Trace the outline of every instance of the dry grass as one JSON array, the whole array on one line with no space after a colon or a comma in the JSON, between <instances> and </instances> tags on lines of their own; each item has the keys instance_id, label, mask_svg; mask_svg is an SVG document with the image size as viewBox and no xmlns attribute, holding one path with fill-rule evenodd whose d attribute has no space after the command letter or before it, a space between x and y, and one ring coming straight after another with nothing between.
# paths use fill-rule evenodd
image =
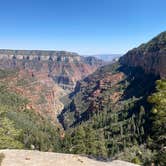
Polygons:
<instances>
[{"instance_id":1,"label":"dry grass","mask_svg":"<svg viewBox=\"0 0 166 166\"><path fill-rule=\"evenodd\" d=\"M0 166L1 166L1 164L3 160L5 157L6 156L2 153L0 153Z\"/></svg>"}]
</instances>

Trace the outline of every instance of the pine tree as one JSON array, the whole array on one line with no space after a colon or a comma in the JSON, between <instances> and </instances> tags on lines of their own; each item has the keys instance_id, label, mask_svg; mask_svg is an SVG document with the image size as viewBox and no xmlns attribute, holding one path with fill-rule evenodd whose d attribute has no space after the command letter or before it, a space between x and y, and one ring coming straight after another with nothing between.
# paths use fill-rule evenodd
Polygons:
<instances>
[{"instance_id":1,"label":"pine tree","mask_svg":"<svg viewBox=\"0 0 166 166\"><path fill-rule=\"evenodd\" d=\"M166 140L166 80L162 80L157 81L157 88L156 86L157 92L155 93L151 96L148 99L149 102L154 104L154 108L153 106L151 113L152 111L152 127L153 137L156 143L160 144L162 148L163 147L164 147Z\"/></svg>"},{"instance_id":2,"label":"pine tree","mask_svg":"<svg viewBox=\"0 0 166 166\"><path fill-rule=\"evenodd\" d=\"M157 149L158 153L156 156L156 164L159 165L166 165L166 149L165 151L166 143L166 80L159 80L155 83L157 84L156 89L157 91L151 95L148 99L149 102L153 104L153 107L151 111L152 127L152 132L153 146Z\"/></svg>"},{"instance_id":3,"label":"pine tree","mask_svg":"<svg viewBox=\"0 0 166 166\"><path fill-rule=\"evenodd\" d=\"M108 156L107 151L106 144L103 131L98 131L97 133L96 148L96 156L99 158L107 158L107 154Z\"/></svg>"},{"instance_id":4,"label":"pine tree","mask_svg":"<svg viewBox=\"0 0 166 166\"><path fill-rule=\"evenodd\" d=\"M85 127L86 135L86 140L85 138L86 146L86 153L90 155L95 155L96 153L96 133L94 129L93 129L91 125L89 125Z\"/></svg>"},{"instance_id":5,"label":"pine tree","mask_svg":"<svg viewBox=\"0 0 166 166\"><path fill-rule=\"evenodd\" d=\"M85 131L83 127L81 126L80 126L76 128L74 134L72 144L71 150L73 153L80 154L84 154L86 153L85 140Z\"/></svg>"}]
</instances>

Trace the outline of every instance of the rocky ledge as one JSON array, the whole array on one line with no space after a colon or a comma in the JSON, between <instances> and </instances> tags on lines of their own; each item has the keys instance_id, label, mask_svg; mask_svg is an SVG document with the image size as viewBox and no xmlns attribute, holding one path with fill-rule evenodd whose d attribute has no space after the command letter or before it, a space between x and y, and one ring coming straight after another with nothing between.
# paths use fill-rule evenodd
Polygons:
<instances>
[{"instance_id":1,"label":"rocky ledge","mask_svg":"<svg viewBox=\"0 0 166 166\"><path fill-rule=\"evenodd\" d=\"M48 152L44 152L25 150L0 150L0 154L4 153L4 158L2 161L1 166L137 166L137 165L123 161L117 160L115 160L111 162L106 162L98 161L91 159L87 157L77 155L69 154L64 154Z\"/></svg>"}]
</instances>

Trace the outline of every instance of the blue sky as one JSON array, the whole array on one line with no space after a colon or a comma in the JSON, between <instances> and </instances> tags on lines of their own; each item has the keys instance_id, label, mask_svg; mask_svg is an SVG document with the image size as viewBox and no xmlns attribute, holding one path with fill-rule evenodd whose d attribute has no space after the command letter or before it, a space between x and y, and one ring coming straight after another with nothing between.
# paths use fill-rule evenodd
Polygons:
<instances>
[{"instance_id":1,"label":"blue sky","mask_svg":"<svg viewBox=\"0 0 166 166\"><path fill-rule=\"evenodd\" d=\"M140 44L147 41L159 33L166 30L166 0L0 0L0 48L23 49L37 49L60 50L64 50L76 52L83 54L117 53L124 53L128 50L139 45Z\"/></svg>"}]
</instances>

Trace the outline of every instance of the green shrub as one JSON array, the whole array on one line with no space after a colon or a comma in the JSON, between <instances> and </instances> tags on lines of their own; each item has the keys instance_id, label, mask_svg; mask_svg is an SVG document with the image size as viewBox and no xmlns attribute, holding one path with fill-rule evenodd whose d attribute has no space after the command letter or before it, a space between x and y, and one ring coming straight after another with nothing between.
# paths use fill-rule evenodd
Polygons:
<instances>
[{"instance_id":1,"label":"green shrub","mask_svg":"<svg viewBox=\"0 0 166 166\"><path fill-rule=\"evenodd\" d=\"M130 161L135 164L139 164L140 166L141 163L138 157L135 157Z\"/></svg>"}]
</instances>

